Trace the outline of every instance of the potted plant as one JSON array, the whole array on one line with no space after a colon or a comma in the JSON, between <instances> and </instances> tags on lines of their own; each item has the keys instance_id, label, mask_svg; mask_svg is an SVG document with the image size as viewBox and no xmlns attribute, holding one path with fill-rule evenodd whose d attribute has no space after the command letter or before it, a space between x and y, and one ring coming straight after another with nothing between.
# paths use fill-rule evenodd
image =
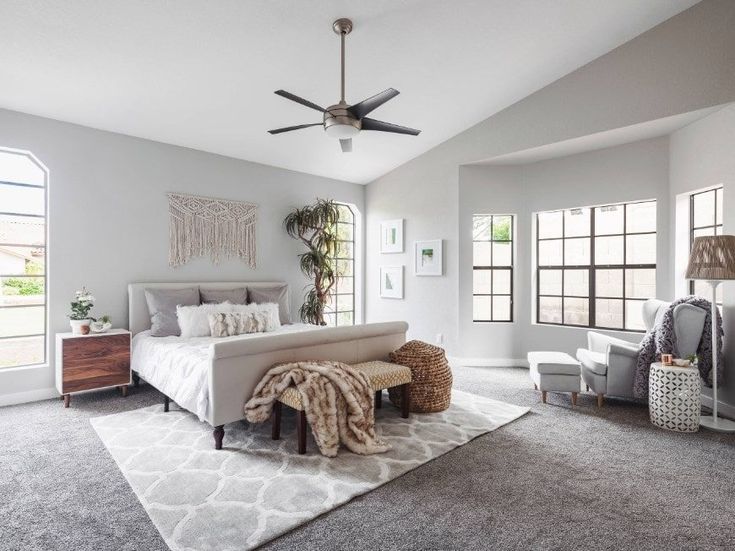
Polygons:
<instances>
[{"instance_id":1,"label":"potted plant","mask_svg":"<svg viewBox=\"0 0 735 551\"><path fill-rule=\"evenodd\" d=\"M289 236L299 240L306 246L307 251L299 256L301 272L314 281L308 286L303 305L299 308L302 322L318 325L326 325L324 318L324 309L330 299L337 275L335 271L335 252L337 244L337 223L339 219L339 206L331 200L318 199L315 203L293 211L284 220L285 229Z\"/></svg>"},{"instance_id":2,"label":"potted plant","mask_svg":"<svg viewBox=\"0 0 735 551\"><path fill-rule=\"evenodd\" d=\"M112 326L111 321L111 317L108 315L104 315L97 319L92 318L90 328L93 333L103 333L109 330Z\"/></svg>"},{"instance_id":3,"label":"potted plant","mask_svg":"<svg viewBox=\"0 0 735 551\"><path fill-rule=\"evenodd\" d=\"M75 298L71 303L71 313L69 316L72 333L76 335L85 335L89 333L91 320L89 313L94 303L95 299L93 295L83 287L82 291L76 291Z\"/></svg>"}]
</instances>

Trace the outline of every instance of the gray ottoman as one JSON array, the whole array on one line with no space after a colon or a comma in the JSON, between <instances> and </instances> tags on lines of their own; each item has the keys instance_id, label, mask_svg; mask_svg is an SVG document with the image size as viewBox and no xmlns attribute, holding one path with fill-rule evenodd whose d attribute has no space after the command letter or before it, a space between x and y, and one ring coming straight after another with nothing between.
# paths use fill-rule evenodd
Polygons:
<instances>
[{"instance_id":1,"label":"gray ottoman","mask_svg":"<svg viewBox=\"0 0 735 551\"><path fill-rule=\"evenodd\" d=\"M537 390L541 390L543 403L546 403L546 392L571 392L572 406L576 406L577 395L580 390L580 363L568 354L562 352L546 351L528 352L527 357L530 368L530 376Z\"/></svg>"}]
</instances>

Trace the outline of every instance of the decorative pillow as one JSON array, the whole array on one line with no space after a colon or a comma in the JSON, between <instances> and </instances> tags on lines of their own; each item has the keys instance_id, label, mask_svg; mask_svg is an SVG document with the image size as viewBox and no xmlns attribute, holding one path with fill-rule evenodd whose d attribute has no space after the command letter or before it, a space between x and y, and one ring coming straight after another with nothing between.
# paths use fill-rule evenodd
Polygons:
<instances>
[{"instance_id":1,"label":"decorative pillow","mask_svg":"<svg viewBox=\"0 0 735 551\"><path fill-rule=\"evenodd\" d=\"M196 337L211 336L210 326L208 317L210 314L231 312L233 305L227 302L217 304L205 304L193 306L177 306L177 315L182 337Z\"/></svg>"},{"instance_id":2,"label":"decorative pillow","mask_svg":"<svg viewBox=\"0 0 735 551\"><path fill-rule=\"evenodd\" d=\"M266 318L266 332L275 331L281 327L280 316L279 317L280 308L278 304L272 303L264 303L260 304L253 303L246 305L232 305L232 312L235 312L248 314L254 312L262 312Z\"/></svg>"},{"instance_id":3,"label":"decorative pillow","mask_svg":"<svg viewBox=\"0 0 735 551\"><path fill-rule=\"evenodd\" d=\"M267 315L261 311L254 311L252 312L240 312L220 313L208 314L208 320L212 337L223 337L249 333L264 332L267 330Z\"/></svg>"},{"instance_id":4,"label":"decorative pillow","mask_svg":"<svg viewBox=\"0 0 735 551\"><path fill-rule=\"evenodd\" d=\"M201 304L219 304L227 302L231 304L241 304L243 305L247 303L247 288L243 287L230 289L209 289L200 287Z\"/></svg>"},{"instance_id":5,"label":"decorative pillow","mask_svg":"<svg viewBox=\"0 0 735 551\"><path fill-rule=\"evenodd\" d=\"M265 287L248 287L248 302L257 304L272 303L278 304L279 308L279 312L280 324L291 324L290 309L288 294L288 284L281 285Z\"/></svg>"},{"instance_id":6,"label":"decorative pillow","mask_svg":"<svg viewBox=\"0 0 735 551\"><path fill-rule=\"evenodd\" d=\"M177 289L145 289L145 295L151 320L151 335L159 337L180 335L180 328L178 323L176 310L179 305L184 306L199 305L199 287Z\"/></svg>"}]
</instances>

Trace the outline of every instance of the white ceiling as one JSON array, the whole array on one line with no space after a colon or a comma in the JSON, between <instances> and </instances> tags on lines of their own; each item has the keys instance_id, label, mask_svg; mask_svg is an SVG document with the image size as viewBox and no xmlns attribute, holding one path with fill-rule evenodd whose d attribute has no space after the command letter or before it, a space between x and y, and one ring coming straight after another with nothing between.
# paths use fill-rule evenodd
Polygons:
<instances>
[{"instance_id":1,"label":"white ceiling","mask_svg":"<svg viewBox=\"0 0 735 551\"><path fill-rule=\"evenodd\" d=\"M0 9L0 107L343 180L365 184L696 3L697 0L329 0L310 1L276 0L135 0L3 0ZM338 143L317 127L276 136L267 135L267 129L320 121L320 114L272 94L281 88L324 106L339 101L339 40L331 29L332 20L344 16L353 18L356 27L347 42L347 101L352 104L391 86L402 94L372 113L370 117L422 129L417 137L363 131L354 141L354 153L342 155Z\"/></svg>"}]
</instances>

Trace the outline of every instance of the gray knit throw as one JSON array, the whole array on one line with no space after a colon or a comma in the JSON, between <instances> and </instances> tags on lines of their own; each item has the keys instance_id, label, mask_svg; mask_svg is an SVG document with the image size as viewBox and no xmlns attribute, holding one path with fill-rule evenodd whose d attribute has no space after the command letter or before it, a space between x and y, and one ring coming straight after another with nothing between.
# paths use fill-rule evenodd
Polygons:
<instances>
[{"instance_id":1,"label":"gray knit throw","mask_svg":"<svg viewBox=\"0 0 735 551\"><path fill-rule=\"evenodd\" d=\"M648 399L650 364L656 361L660 361L661 354L674 354L676 337L674 330L673 312L677 305L686 303L702 308L706 313L705 321L701 339L697 348L698 366L701 377L708 386L712 386L712 336L711 303L705 299L690 295L672 302L665 312L661 321L648 331L641 341L633 387L633 393L636 398ZM722 349L723 330L721 316L718 310L717 314L718 366L718 387L722 382L724 364Z\"/></svg>"}]
</instances>

